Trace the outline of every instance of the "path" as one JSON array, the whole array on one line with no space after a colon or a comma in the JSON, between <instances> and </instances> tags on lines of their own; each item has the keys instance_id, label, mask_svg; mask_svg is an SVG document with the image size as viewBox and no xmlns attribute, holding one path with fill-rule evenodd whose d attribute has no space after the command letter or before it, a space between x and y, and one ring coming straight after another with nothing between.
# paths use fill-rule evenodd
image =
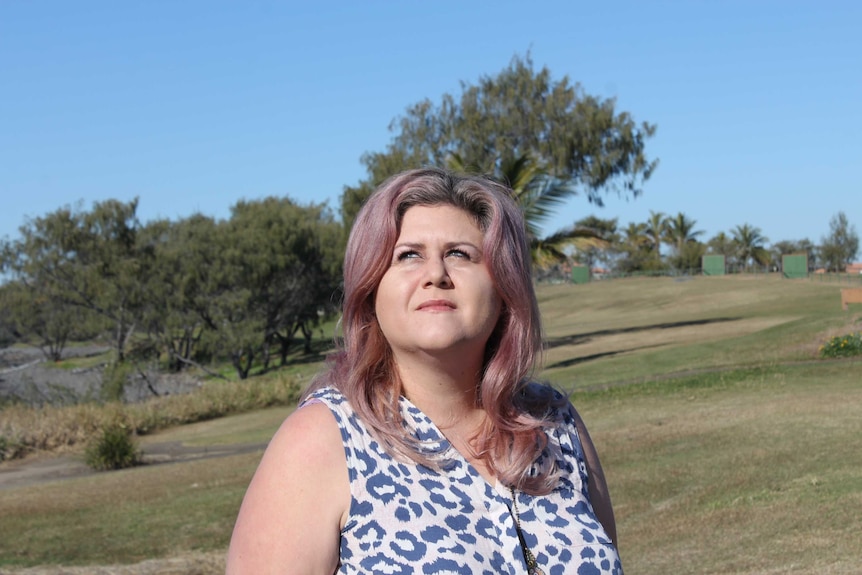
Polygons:
<instances>
[{"instance_id":1,"label":"path","mask_svg":"<svg viewBox=\"0 0 862 575\"><path fill-rule=\"evenodd\" d=\"M92 469L85 465L80 455L59 455L46 453L33 455L23 458L0 463L0 490L33 486L46 482L91 476L101 472ZM206 446L188 446L178 442L152 443L143 448L143 465L161 465L250 453L264 450L267 443L258 443Z\"/></svg>"}]
</instances>

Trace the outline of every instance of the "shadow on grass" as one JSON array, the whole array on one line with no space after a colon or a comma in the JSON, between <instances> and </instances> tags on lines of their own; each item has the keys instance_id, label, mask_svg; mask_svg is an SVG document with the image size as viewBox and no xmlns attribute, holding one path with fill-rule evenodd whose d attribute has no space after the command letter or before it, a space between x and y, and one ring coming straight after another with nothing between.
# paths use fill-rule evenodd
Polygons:
<instances>
[{"instance_id":1,"label":"shadow on grass","mask_svg":"<svg viewBox=\"0 0 862 575\"><path fill-rule=\"evenodd\" d=\"M548 349L569 345L574 345L586 343L596 337L634 333L658 329L669 329L695 326L699 326L736 321L743 319L739 317L723 317L717 318L672 322L615 329L602 330L578 334L574 334L546 339L545 342ZM587 357L594 359L633 350L621 350Z\"/></svg>"},{"instance_id":2,"label":"shadow on grass","mask_svg":"<svg viewBox=\"0 0 862 575\"><path fill-rule=\"evenodd\" d=\"M261 375L293 366L320 363L324 362L329 354L335 351L335 344L330 340L315 340L312 342L310 352L306 349L303 340L295 340L287 357L287 361L283 366L280 362L280 355L273 353L271 356L270 364L267 369L259 368L254 375Z\"/></svg>"},{"instance_id":3,"label":"shadow on grass","mask_svg":"<svg viewBox=\"0 0 862 575\"><path fill-rule=\"evenodd\" d=\"M546 367L549 369L569 367L575 365L595 360L622 354L653 348L662 347L662 345L648 345L628 349L616 350L571 358L550 364Z\"/></svg>"}]
</instances>

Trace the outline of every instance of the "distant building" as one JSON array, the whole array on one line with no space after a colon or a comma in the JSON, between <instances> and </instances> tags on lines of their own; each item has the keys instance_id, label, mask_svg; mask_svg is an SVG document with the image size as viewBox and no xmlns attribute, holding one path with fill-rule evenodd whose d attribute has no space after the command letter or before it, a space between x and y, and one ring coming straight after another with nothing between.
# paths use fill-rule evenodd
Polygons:
<instances>
[{"instance_id":1,"label":"distant building","mask_svg":"<svg viewBox=\"0 0 862 575\"><path fill-rule=\"evenodd\" d=\"M846 269L846 273L851 274L862 274L862 262L853 263L848 265Z\"/></svg>"}]
</instances>

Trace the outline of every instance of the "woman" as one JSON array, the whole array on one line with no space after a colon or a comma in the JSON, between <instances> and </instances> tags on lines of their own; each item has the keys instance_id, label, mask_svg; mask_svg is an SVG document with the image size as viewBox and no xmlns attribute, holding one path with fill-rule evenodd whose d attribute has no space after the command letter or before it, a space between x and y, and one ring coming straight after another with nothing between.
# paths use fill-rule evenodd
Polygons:
<instances>
[{"instance_id":1,"label":"woman","mask_svg":"<svg viewBox=\"0 0 862 575\"><path fill-rule=\"evenodd\" d=\"M300 408L286 419L267 449L246 494L234 529L228 560L228 573L318 573L623 573L615 546L616 532L610 499L596 452L580 417L561 394L527 379L541 350L540 318L531 278L529 253L522 216L506 187L485 179L456 176L438 169L403 172L384 183L368 200L354 223L345 256L342 348L305 394Z\"/></svg>"}]
</instances>

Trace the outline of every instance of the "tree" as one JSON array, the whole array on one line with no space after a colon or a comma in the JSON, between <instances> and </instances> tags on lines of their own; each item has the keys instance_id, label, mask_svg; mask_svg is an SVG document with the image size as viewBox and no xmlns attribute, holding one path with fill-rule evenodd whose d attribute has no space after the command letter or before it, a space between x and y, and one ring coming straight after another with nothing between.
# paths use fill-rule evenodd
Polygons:
<instances>
[{"instance_id":1,"label":"tree","mask_svg":"<svg viewBox=\"0 0 862 575\"><path fill-rule=\"evenodd\" d=\"M511 187L515 199L522 209L533 262L540 268L546 268L567 260L566 249L580 238L593 235L573 228L558 231L548 236L543 237L541 227L572 192L566 184L551 176L536 162L528 156L520 156L491 167L490 176ZM466 172L471 171L458 154L452 154L447 161L448 166L455 171Z\"/></svg>"},{"instance_id":2,"label":"tree","mask_svg":"<svg viewBox=\"0 0 862 575\"><path fill-rule=\"evenodd\" d=\"M627 273L657 269L658 262L652 248L652 241L648 232L648 225L644 223L637 223L631 222L622 232L623 236L619 249L622 255L617 264L617 268L620 272Z\"/></svg>"},{"instance_id":3,"label":"tree","mask_svg":"<svg viewBox=\"0 0 862 575\"><path fill-rule=\"evenodd\" d=\"M6 266L18 280L31 289L67 304L85 309L101 316L111 323L111 333L108 337L116 351L118 361L124 361L126 347L135 329L135 319L140 307L152 261L152 251L146 246L139 246L136 238L141 225L136 216L137 200L125 203L114 200L94 203L91 211L83 211L78 208L64 207L43 217L32 220L20 228L21 238L5 247Z\"/></svg>"},{"instance_id":4,"label":"tree","mask_svg":"<svg viewBox=\"0 0 862 575\"><path fill-rule=\"evenodd\" d=\"M10 301L9 300L9 290L10 282L0 285L0 350L13 344L20 339L20 333L17 332ZM3 265L0 265L1 270Z\"/></svg>"},{"instance_id":5,"label":"tree","mask_svg":"<svg viewBox=\"0 0 862 575\"><path fill-rule=\"evenodd\" d=\"M728 237L725 232L720 232L707 241L707 252L716 255L724 255L727 260L729 260L735 257L735 247L732 238Z\"/></svg>"},{"instance_id":6,"label":"tree","mask_svg":"<svg viewBox=\"0 0 862 575\"><path fill-rule=\"evenodd\" d=\"M592 269L597 261L604 259L608 259L608 255L613 246L618 242L617 226L618 218L604 219L591 215L574 222L574 229L582 235L573 241L573 245L580 262Z\"/></svg>"},{"instance_id":7,"label":"tree","mask_svg":"<svg viewBox=\"0 0 862 575\"><path fill-rule=\"evenodd\" d=\"M452 156L472 172L499 173L501 167L512 164L520 158L531 158L542 172L567 187L570 195L582 190L589 200L601 206L603 192L611 191L636 197L641 193L641 187L657 166L657 161L648 159L645 153L645 141L655 133L655 126L647 123L637 124L627 112L617 112L615 99L604 99L586 94L578 84L572 85L567 77L555 82L547 68L536 71L529 55L515 58L496 77L484 76L475 84L463 83L458 97L446 93L437 105L426 99L410 107L389 125L395 136L384 152L367 152L361 159L367 170L367 177L355 187L346 186L341 201L341 218L348 230L363 200L386 178L401 170L429 165L445 166Z\"/></svg>"},{"instance_id":8,"label":"tree","mask_svg":"<svg viewBox=\"0 0 862 575\"><path fill-rule=\"evenodd\" d=\"M0 304L6 317L8 333L14 335L16 340L29 344L40 349L47 360L56 362L61 360L64 349L70 341L80 341L95 337L100 327L86 310L66 303L45 285L35 288L31 288L19 281L9 281L0 288Z\"/></svg>"},{"instance_id":9,"label":"tree","mask_svg":"<svg viewBox=\"0 0 862 575\"><path fill-rule=\"evenodd\" d=\"M731 232L735 255L739 264L746 268L753 263L756 263L764 266L768 265L770 257L768 251L764 245L769 239L763 236L760 229L746 223L735 227Z\"/></svg>"},{"instance_id":10,"label":"tree","mask_svg":"<svg viewBox=\"0 0 862 575\"><path fill-rule=\"evenodd\" d=\"M282 363L286 363L291 340L297 331L302 331L308 345L311 335L311 327L319 321L321 312L331 311L340 275L339 255L343 247L342 230L324 205L299 206L287 198L271 197L257 201L240 201L231 208L231 219L220 224L216 239L219 261L209 272L205 289L207 305L202 310L208 329L202 342L215 353L226 353L241 380L247 377L256 360L260 360L263 370L268 368L271 344L278 345Z\"/></svg>"},{"instance_id":11,"label":"tree","mask_svg":"<svg viewBox=\"0 0 862 575\"><path fill-rule=\"evenodd\" d=\"M661 244L665 241L667 232L668 218L661 212L655 212L651 210L649 218L646 223L646 232L651 241L651 246L654 251L656 259L660 261L661 257Z\"/></svg>"},{"instance_id":12,"label":"tree","mask_svg":"<svg viewBox=\"0 0 862 575\"><path fill-rule=\"evenodd\" d=\"M820 255L823 265L828 271L839 272L846 270L847 265L853 262L859 250L859 239L854 225L850 224L844 212L839 212L830 219L830 233L821 240Z\"/></svg>"},{"instance_id":13,"label":"tree","mask_svg":"<svg viewBox=\"0 0 862 575\"><path fill-rule=\"evenodd\" d=\"M145 296L139 319L142 332L146 334L150 346L139 351L153 351L166 356L169 371L178 371L189 365L199 365L200 342L206 327L204 319L213 294L206 289L211 276L217 275L220 258L220 246L217 223L210 217L199 214L193 215L175 222L159 220L148 223L141 232L141 242L153 247L157 264L146 279Z\"/></svg>"},{"instance_id":14,"label":"tree","mask_svg":"<svg viewBox=\"0 0 862 575\"><path fill-rule=\"evenodd\" d=\"M686 244L696 242L698 237L703 234L703 230L693 230L696 224L696 220L689 219L684 213L680 212L674 217L667 219L666 228L666 236L668 243L672 245L674 250L680 253Z\"/></svg>"},{"instance_id":15,"label":"tree","mask_svg":"<svg viewBox=\"0 0 862 575\"><path fill-rule=\"evenodd\" d=\"M695 230L696 220L690 219L680 211L676 216L667 218L665 228L665 241L673 247L672 263L675 268L682 270L697 268L707 247L698 241L697 237L703 234L703 230Z\"/></svg>"}]
</instances>

